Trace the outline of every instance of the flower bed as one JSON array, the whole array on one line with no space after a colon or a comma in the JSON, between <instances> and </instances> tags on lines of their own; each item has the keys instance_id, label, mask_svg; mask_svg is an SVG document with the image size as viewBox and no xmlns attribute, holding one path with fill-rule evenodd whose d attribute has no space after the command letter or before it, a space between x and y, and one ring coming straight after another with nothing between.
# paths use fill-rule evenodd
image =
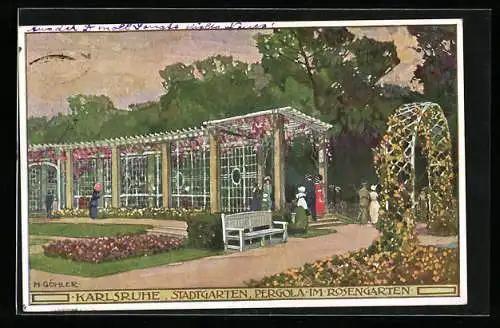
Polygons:
<instances>
[{"instance_id":1,"label":"flower bed","mask_svg":"<svg viewBox=\"0 0 500 328\"><path fill-rule=\"evenodd\" d=\"M338 286L401 285L422 284L447 284L458 283L458 250L456 249L421 246L416 246L408 252L394 252L382 251L381 245L379 240L370 247L359 251L337 256L307 264L299 268L291 269L286 272L266 277L259 281L250 281L246 283L249 287L315 287Z\"/></svg>"},{"instance_id":2,"label":"flower bed","mask_svg":"<svg viewBox=\"0 0 500 328\"><path fill-rule=\"evenodd\" d=\"M158 219L181 220L185 220L194 215L205 213L205 210L199 209L186 209L182 208L178 209L172 208L144 208L140 209L124 208L99 208L98 218L104 219L105 218L151 218ZM72 217L89 217L89 209L62 209L55 212L55 217L69 218ZM46 214L30 214L30 217L46 217Z\"/></svg>"},{"instance_id":3,"label":"flower bed","mask_svg":"<svg viewBox=\"0 0 500 328\"><path fill-rule=\"evenodd\" d=\"M184 243L184 239L161 236L139 234L137 235L123 235L115 237L104 237L92 238L84 240L73 240L67 239L53 242L43 247L45 256L56 257L60 257L76 261L83 262L99 263L120 260L132 257L152 255L181 248Z\"/></svg>"}]
</instances>

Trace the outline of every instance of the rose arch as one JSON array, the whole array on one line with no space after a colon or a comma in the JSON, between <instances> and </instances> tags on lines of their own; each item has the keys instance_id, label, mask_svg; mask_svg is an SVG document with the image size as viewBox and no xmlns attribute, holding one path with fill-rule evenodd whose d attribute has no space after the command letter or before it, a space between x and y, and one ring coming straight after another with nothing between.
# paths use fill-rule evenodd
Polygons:
<instances>
[{"instance_id":1,"label":"rose arch","mask_svg":"<svg viewBox=\"0 0 500 328\"><path fill-rule=\"evenodd\" d=\"M416 198L415 150L418 142L427 161L429 212L428 226L434 233L443 235L455 233L457 228L457 219L453 184L454 179L453 174L452 145L447 121L442 110L438 104L430 102L405 104L398 108L388 119L388 129L381 142L375 150L374 161L377 174L382 188L381 195L381 218L382 232L387 230L395 232L396 227L411 229L415 218Z\"/></svg>"}]
</instances>

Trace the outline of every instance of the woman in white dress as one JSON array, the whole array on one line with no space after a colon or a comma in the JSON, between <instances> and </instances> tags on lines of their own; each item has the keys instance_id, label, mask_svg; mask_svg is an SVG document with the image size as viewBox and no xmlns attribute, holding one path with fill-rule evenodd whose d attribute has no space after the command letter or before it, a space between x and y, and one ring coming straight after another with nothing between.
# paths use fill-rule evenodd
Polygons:
<instances>
[{"instance_id":1,"label":"woman in white dress","mask_svg":"<svg viewBox=\"0 0 500 328\"><path fill-rule=\"evenodd\" d=\"M306 189L304 186L300 186L298 189L298 193L296 195L297 207L301 207L305 209L307 213L308 209L308 208L306 200Z\"/></svg>"},{"instance_id":2,"label":"woman in white dress","mask_svg":"<svg viewBox=\"0 0 500 328\"><path fill-rule=\"evenodd\" d=\"M378 222L379 210L380 206L378 200L378 194L376 191L376 185L372 185L371 187L370 198L369 212L371 221L372 224L376 224Z\"/></svg>"}]
</instances>

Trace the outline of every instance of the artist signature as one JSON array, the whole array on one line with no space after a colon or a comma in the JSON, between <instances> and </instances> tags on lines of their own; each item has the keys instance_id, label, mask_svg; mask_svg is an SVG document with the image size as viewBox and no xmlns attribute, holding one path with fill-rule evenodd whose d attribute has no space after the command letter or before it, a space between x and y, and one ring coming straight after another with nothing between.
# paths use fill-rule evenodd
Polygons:
<instances>
[{"instance_id":1,"label":"artist signature","mask_svg":"<svg viewBox=\"0 0 500 328\"><path fill-rule=\"evenodd\" d=\"M36 288L42 288L40 287L49 288L76 288L80 286L80 284L76 281L56 281L51 279L51 280L40 281L36 281L33 283L33 287Z\"/></svg>"}]
</instances>

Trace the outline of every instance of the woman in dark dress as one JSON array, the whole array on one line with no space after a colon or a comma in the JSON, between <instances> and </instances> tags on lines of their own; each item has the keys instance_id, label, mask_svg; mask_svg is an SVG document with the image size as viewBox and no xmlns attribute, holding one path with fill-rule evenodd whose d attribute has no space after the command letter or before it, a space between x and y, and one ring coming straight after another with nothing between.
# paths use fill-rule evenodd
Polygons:
<instances>
[{"instance_id":1,"label":"woman in dark dress","mask_svg":"<svg viewBox=\"0 0 500 328\"><path fill-rule=\"evenodd\" d=\"M254 185L252 191L252 198L250 207L250 211L259 211L261 210L261 206L262 194L261 190L258 185L258 183L254 183Z\"/></svg>"},{"instance_id":2,"label":"woman in dark dress","mask_svg":"<svg viewBox=\"0 0 500 328\"><path fill-rule=\"evenodd\" d=\"M94 191L93 191L91 199L89 205L89 214L91 219L96 219L96 218L98 214L98 201L100 197L101 184L96 184L94 187Z\"/></svg>"}]
</instances>

